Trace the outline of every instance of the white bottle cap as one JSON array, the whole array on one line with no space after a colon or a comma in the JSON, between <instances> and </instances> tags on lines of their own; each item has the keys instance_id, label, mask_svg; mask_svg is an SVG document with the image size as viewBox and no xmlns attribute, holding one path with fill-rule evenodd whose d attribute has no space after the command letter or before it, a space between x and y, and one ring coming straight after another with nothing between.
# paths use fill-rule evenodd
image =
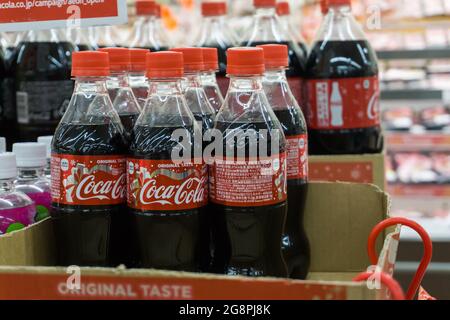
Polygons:
<instances>
[{"instance_id":1,"label":"white bottle cap","mask_svg":"<svg viewBox=\"0 0 450 320\"><path fill-rule=\"evenodd\" d=\"M6 151L6 141L4 137L0 137L0 153L5 153Z\"/></svg>"},{"instance_id":2,"label":"white bottle cap","mask_svg":"<svg viewBox=\"0 0 450 320\"><path fill-rule=\"evenodd\" d=\"M47 159L50 159L51 157L51 145L53 137L54 136L39 136L37 140L38 143L42 143L46 145L47 151L46 150L47 154L46 155Z\"/></svg>"},{"instance_id":3,"label":"white bottle cap","mask_svg":"<svg viewBox=\"0 0 450 320\"><path fill-rule=\"evenodd\" d=\"M14 153L8 152L10 153L1 153L0 156L0 179L14 179L17 175L16 156Z\"/></svg>"},{"instance_id":4,"label":"white bottle cap","mask_svg":"<svg viewBox=\"0 0 450 320\"><path fill-rule=\"evenodd\" d=\"M17 143L13 144L13 152L16 156L17 163L17 167L21 168L34 167L45 167L46 163L46 145L42 143L32 142L26 143Z\"/></svg>"}]
</instances>

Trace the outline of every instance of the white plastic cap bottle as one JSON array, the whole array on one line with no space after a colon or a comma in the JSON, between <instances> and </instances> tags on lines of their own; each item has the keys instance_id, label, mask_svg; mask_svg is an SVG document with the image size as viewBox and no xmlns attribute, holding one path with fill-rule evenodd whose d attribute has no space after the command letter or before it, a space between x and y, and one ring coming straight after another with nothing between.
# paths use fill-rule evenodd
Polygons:
<instances>
[{"instance_id":1,"label":"white plastic cap bottle","mask_svg":"<svg viewBox=\"0 0 450 320\"><path fill-rule=\"evenodd\" d=\"M17 167L21 168L44 167L46 166L47 160L46 156L47 152L46 145L42 143L32 142L26 143L17 143L13 144L13 152L16 156L17 163Z\"/></svg>"},{"instance_id":2,"label":"white plastic cap bottle","mask_svg":"<svg viewBox=\"0 0 450 320\"><path fill-rule=\"evenodd\" d=\"M38 143L42 143L46 145L46 155L47 159L50 159L51 157L51 145L53 137L54 136L39 136L37 140Z\"/></svg>"},{"instance_id":3,"label":"white plastic cap bottle","mask_svg":"<svg viewBox=\"0 0 450 320\"><path fill-rule=\"evenodd\" d=\"M0 153L5 153L6 151L6 139L4 137L0 137Z\"/></svg>"},{"instance_id":4,"label":"white plastic cap bottle","mask_svg":"<svg viewBox=\"0 0 450 320\"><path fill-rule=\"evenodd\" d=\"M16 156L14 153L8 152L10 153L1 153L0 156L0 164L1 162L0 171L0 179L12 179L16 178L17 174Z\"/></svg>"}]
</instances>

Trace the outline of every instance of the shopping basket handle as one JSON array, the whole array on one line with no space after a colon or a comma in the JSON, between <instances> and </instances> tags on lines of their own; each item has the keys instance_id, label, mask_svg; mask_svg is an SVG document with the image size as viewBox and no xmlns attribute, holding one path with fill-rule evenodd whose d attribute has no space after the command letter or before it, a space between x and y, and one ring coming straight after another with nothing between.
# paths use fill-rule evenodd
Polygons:
<instances>
[{"instance_id":1,"label":"shopping basket handle","mask_svg":"<svg viewBox=\"0 0 450 320\"><path fill-rule=\"evenodd\" d=\"M386 286L389 290L391 292L391 296L393 300L405 300L405 296L403 290L397 281L394 279L389 275L383 272L379 272L380 280L380 282ZM363 272L356 276L353 280L353 281L358 282L366 281L368 279L372 276L373 276L374 272Z\"/></svg>"},{"instance_id":2,"label":"shopping basket handle","mask_svg":"<svg viewBox=\"0 0 450 320\"><path fill-rule=\"evenodd\" d=\"M391 226L398 225L403 225L412 229L418 233L422 240L424 247L424 253L418 268L414 277L410 284L406 294L406 299L413 300L420 286L427 268L432 258L432 242L429 235L422 226L412 220L400 217L395 217L384 220L375 226L369 236L368 241L368 246L367 248L369 257L372 265L376 265L378 260L378 256L376 252L375 246L377 238L382 231Z\"/></svg>"}]
</instances>

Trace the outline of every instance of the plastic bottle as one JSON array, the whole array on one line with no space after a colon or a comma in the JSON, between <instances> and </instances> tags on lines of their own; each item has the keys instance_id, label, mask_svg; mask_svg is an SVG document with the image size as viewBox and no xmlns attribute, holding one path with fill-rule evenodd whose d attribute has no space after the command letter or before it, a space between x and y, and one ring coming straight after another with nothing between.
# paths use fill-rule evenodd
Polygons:
<instances>
[{"instance_id":1,"label":"plastic bottle","mask_svg":"<svg viewBox=\"0 0 450 320\"><path fill-rule=\"evenodd\" d=\"M276 12L276 0L253 0L254 7L256 8L251 26L244 38L243 45L248 46L254 46L268 44L284 44L288 46L289 50L289 68L287 71L288 80L292 91L297 101L303 101L303 90L302 79L304 75L305 58L301 49L296 41L291 37L290 33L286 32Z\"/></svg>"},{"instance_id":2,"label":"plastic bottle","mask_svg":"<svg viewBox=\"0 0 450 320\"><path fill-rule=\"evenodd\" d=\"M51 174L52 178L52 215L57 246L57 265L87 265L96 266L115 265L124 259L123 253L129 250L127 217L124 203L126 196L126 179L125 170L127 149L123 135L123 129L119 116L113 107L107 91L106 80L110 74L108 53L103 52L82 51L73 53L72 75L75 79L75 89L70 104L55 133L52 144Z\"/></svg>"},{"instance_id":3,"label":"plastic bottle","mask_svg":"<svg viewBox=\"0 0 450 320\"><path fill-rule=\"evenodd\" d=\"M218 84L216 76L216 73L218 69L218 56L216 48L202 48L203 52L204 65L204 69L200 76L200 81L202 86L211 105L216 112L218 112L223 103L223 97Z\"/></svg>"},{"instance_id":4,"label":"plastic bottle","mask_svg":"<svg viewBox=\"0 0 450 320\"><path fill-rule=\"evenodd\" d=\"M283 254L287 264L290 278L305 279L308 272L310 259L310 246L304 228L303 221L308 185L308 142L306 121L298 103L293 96L287 81L285 71L288 66L288 48L284 45L263 45L264 54L266 70L263 82L263 86L270 105L281 124L286 138L287 178L288 211L282 243Z\"/></svg>"},{"instance_id":5,"label":"plastic bottle","mask_svg":"<svg viewBox=\"0 0 450 320\"><path fill-rule=\"evenodd\" d=\"M0 156L0 163L2 164L0 167L0 235L22 229L23 228L33 223L36 215L36 210L33 201L25 194L19 191L15 190L14 183L17 174L16 161L16 156L12 153L2 153Z\"/></svg>"},{"instance_id":6,"label":"plastic bottle","mask_svg":"<svg viewBox=\"0 0 450 320\"><path fill-rule=\"evenodd\" d=\"M142 48L149 49L153 52L166 50L171 47L171 43L162 26L158 21L156 16L160 15L160 7L156 4L154 0L137 0L135 4L136 8L136 14L138 17L133 27L133 33L131 37L130 47L135 48Z\"/></svg>"},{"instance_id":7,"label":"plastic bottle","mask_svg":"<svg viewBox=\"0 0 450 320\"><path fill-rule=\"evenodd\" d=\"M286 141L280 124L269 104L262 85L262 77L265 70L264 63L264 54L262 48L232 48L227 51L228 61L227 72L230 76L230 85L225 101L216 118L214 128L222 133L223 150L216 150L214 161L210 168L210 210L213 223L212 234L214 253L212 271L233 275L287 277L287 268L281 250L281 241L287 211L286 192Z\"/></svg>"},{"instance_id":8,"label":"plastic bottle","mask_svg":"<svg viewBox=\"0 0 450 320\"><path fill-rule=\"evenodd\" d=\"M368 42L362 29L352 15L350 0L328 0L328 12L313 44L307 64L307 90L308 94L306 107L309 133L310 154L352 154L375 153L381 152L383 145L383 138L380 123L379 92L378 66L375 53Z\"/></svg>"},{"instance_id":9,"label":"plastic bottle","mask_svg":"<svg viewBox=\"0 0 450 320\"><path fill-rule=\"evenodd\" d=\"M237 44L237 42L226 23L227 5L225 1L219 1L215 2L207 1L202 1L201 10L203 18L199 33L195 42L195 46L204 47L212 47L217 48L219 59L219 70L218 74L219 78L219 82L225 82L221 84L222 92L226 92L228 82L225 77L226 73L226 53L227 49Z\"/></svg>"},{"instance_id":10,"label":"plastic bottle","mask_svg":"<svg viewBox=\"0 0 450 320\"><path fill-rule=\"evenodd\" d=\"M307 47L306 42L301 33L300 30L295 30L292 24L290 19L291 13L290 5L288 1L282 1L277 3L276 10L278 16L282 25L287 33L289 33L291 38L294 39L302 51L302 57L303 61L306 61L308 52L308 48Z\"/></svg>"},{"instance_id":11,"label":"plastic bottle","mask_svg":"<svg viewBox=\"0 0 450 320\"><path fill-rule=\"evenodd\" d=\"M60 40L55 30L42 30L38 31L30 31L19 45L11 65L15 78L16 105L19 139L23 141L35 141L38 136L52 134L68 105L73 89L73 83L70 78L71 53L76 49L71 43Z\"/></svg>"},{"instance_id":12,"label":"plastic bottle","mask_svg":"<svg viewBox=\"0 0 450 320\"><path fill-rule=\"evenodd\" d=\"M130 50L126 48L104 48L98 50L109 53L110 70L111 74L107 81L107 88L114 108L118 113L125 131L125 136L128 140L136 121L140 114L141 110L140 106L130 86L129 79L129 72L131 69Z\"/></svg>"},{"instance_id":13,"label":"plastic bottle","mask_svg":"<svg viewBox=\"0 0 450 320\"><path fill-rule=\"evenodd\" d=\"M138 258L139 266L160 269L197 271L200 267L200 237L205 230L200 229L207 198L207 168L202 159L194 159L194 135L201 135L201 131L187 105L180 88L180 83L183 76L183 56L180 52L168 52L148 53L147 76L150 80L149 97L142 114L133 130L133 137L130 148L130 156L127 161L128 175L128 206L134 219L134 226L133 230L137 237ZM181 152L185 161L181 163L175 162L171 152L174 148ZM180 145L177 138L172 135L177 132L185 135L187 144Z\"/></svg>"},{"instance_id":14,"label":"plastic bottle","mask_svg":"<svg viewBox=\"0 0 450 320\"><path fill-rule=\"evenodd\" d=\"M46 145L46 154L47 162L44 173L47 178L47 179L51 180L51 145L53 137L54 136L39 136L37 140L38 143L42 143Z\"/></svg>"},{"instance_id":15,"label":"plastic bottle","mask_svg":"<svg viewBox=\"0 0 450 320\"><path fill-rule=\"evenodd\" d=\"M130 86L142 110L143 109L148 96L149 86L148 80L146 76L146 56L150 51L146 49L138 49L134 48L130 50L131 67L130 69L129 78Z\"/></svg>"},{"instance_id":16,"label":"plastic bottle","mask_svg":"<svg viewBox=\"0 0 450 320\"><path fill-rule=\"evenodd\" d=\"M203 51L202 48L197 48L191 47L189 48L178 48L170 49L173 51L183 53L184 65L184 79L181 84L182 86L182 90L186 99L187 105L191 112L193 113L195 120L201 123L202 131L205 132L213 127L215 112L208 99L200 81L200 75L204 69Z\"/></svg>"},{"instance_id":17,"label":"plastic bottle","mask_svg":"<svg viewBox=\"0 0 450 320\"><path fill-rule=\"evenodd\" d=\"M40 143L32 142L30 143L17 143L13 144L13 152L16 156L18 173L17 178L14 183L17 190L24 193L34 201L36 209L35 223L49 217L51 208L51 192L50 181L45 177L46 155L47 152L46 145Z\"/></svg>"}]
</instances>

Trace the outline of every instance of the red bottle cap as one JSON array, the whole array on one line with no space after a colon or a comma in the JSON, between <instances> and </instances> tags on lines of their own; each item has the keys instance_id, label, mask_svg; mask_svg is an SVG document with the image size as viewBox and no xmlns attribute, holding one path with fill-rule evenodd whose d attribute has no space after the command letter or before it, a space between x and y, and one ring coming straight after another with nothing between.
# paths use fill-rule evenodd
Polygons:
<instances>
[{"instance_id":1,"label":"red bottle cap","mask_svg":"<svg viewBox=\"0 0 450 320\"><path fill-rule=\"evenodd\" d=\"M130 69L130 52L128 48L102 48L97 51L106 52L110 55L109 56L110 69L113 73L113 71L118 72L129 71Z\"/></svg>"},{"instance_id":2,"label":"red bottle cap","mask_svg":"<svg viewBox=\"0 0 450 320\"><path fill-rule=\"evenodd\" d=\"M351 0L327 0L328 4L328 6L335 6L346 5L351 6Z\"/></svg>"},{"instance_id":3,"label":"red bottle cap","mask_svg":"<svg viewBox=\"0 0 450 320\"><path fill-rule=\"evenodd\" d=\"M216 48L202 48L203 54L204 66L204 70L207 71L218 70L219 68L218 55L218 49Z\"/></svg>"},{"instance_id":4,"label":"red bottle cap","mask_svg":"<svg viewBox=\"0 0 450 320\"><path fill-rule=\"evenodd\" d=\"M288 2L278 2L276 8L277 13L279 16L283 16L290 15L290 6Z\"/></svg>"},{"instance_id":5,"label":"red bottle cap","mask_svg":"<svg viewBox=\"0 0 450 320\"><path fill-rule=\"evenodd\" d=\"M271 7L275 8L276 6L276 0L253 0L253 3L254 7L258 8L263 7Z\"/></svg>"},{"instance_id":6,"label":"red bottle cap","mask_svg":"<svg viewBox=\"0 0 450 320\"><path fill-rule=\"evenodd\" d=\"M231 48L227 50L227 73L230 75L244 76L257 75L261 75L265 72L264 57L264 52L262 48L252 47L239 47L237 48Z\"/></svg>"},{"instance_id":7,"label":"red bottle cap","mask_svg":"<svg viewBox=\"0 0 450 320\"><path fill-rule=\"evenodd\" d=\"M146 70L146 60L147 54L151 51L146 49L142 49L132 48L133 49L129 49L130 55L130 71L141 72L145 72Z\"/></svg>"},{"instance_id":8,"label":"red bottle cap","mask_svg":"<svg viewBox=\"0 0 450 320\"><path fill-rule=\"evenodd\" d=\"M162 52L147 53L147 76L149 79L168 78L182 78L184 74L183 63L183 54L179 52L167 51L160 51Z\"/></svg>"},{"instance_id":9,"label":"red bottle cap","mask_svg":"<svg viewBox=\"0 0 450 320\"><path fill-rule=\"evenodd\" d=\"M328 13L329 9L329 1L327 0L321 0L320 3L321 11L323 15L326 15Z\"/></svg>"},{"instance_id":10,"label":"red bottle cap","mask_svg":"<svg viewBox=\"0 0 450 320\"><path fill-rule=\"evenodd\" d=\"M187 72L194 72L203 71L204 69L203 51L202 48L194 47L187 47L183 48L174 48L170 51L179 52L183 54L184 64L184 71Z\"/></svg>"},{"instance_id":11,"label":"red bottle cap","mask_svg":"<svg viewBox=\"0 0 450 320\"><path fill-rule=\"evenodd\" d=\"M288 53L288 48L286 45L274 44L269 44L263 45L256 46L263 49L264 53L264 61L266 69L274 69L285 68L289 66Z\"/></svg>"},{"instance_id":12,"label":"red bottle cap","mask_svg":"<svg viewBox=\"0 0 450 320\"><path fill-rule=\"evenodd\" d=\"M92 51L85 51L81 52L73 52L72 57L72 70L71 75L74 77L102 77L109 76L110 74L108 53L104 52Z\"/></svg>"},{"instance_id":13,"label":"red bottle cap","mask_svg":"<svg viewBox=\"0 0 450 320\"><path fill-rule=\"evenodd\" d=\"M211 2L203 1L201 5L201 11L203 16L218 16L225 15L227 12L227 6L226 2Z\"/></svg>"},{"instance_id":14,"label":"red bottle cap","mask_svg":"<svg viewBox=\"0 0 450 320\"><path fill-rule=\"evenodd\" d=\"M156 11L156 4L154 0L136 0L135 6L136 10L136 15L154 15Z\"/></svg>"}]
</instances>

